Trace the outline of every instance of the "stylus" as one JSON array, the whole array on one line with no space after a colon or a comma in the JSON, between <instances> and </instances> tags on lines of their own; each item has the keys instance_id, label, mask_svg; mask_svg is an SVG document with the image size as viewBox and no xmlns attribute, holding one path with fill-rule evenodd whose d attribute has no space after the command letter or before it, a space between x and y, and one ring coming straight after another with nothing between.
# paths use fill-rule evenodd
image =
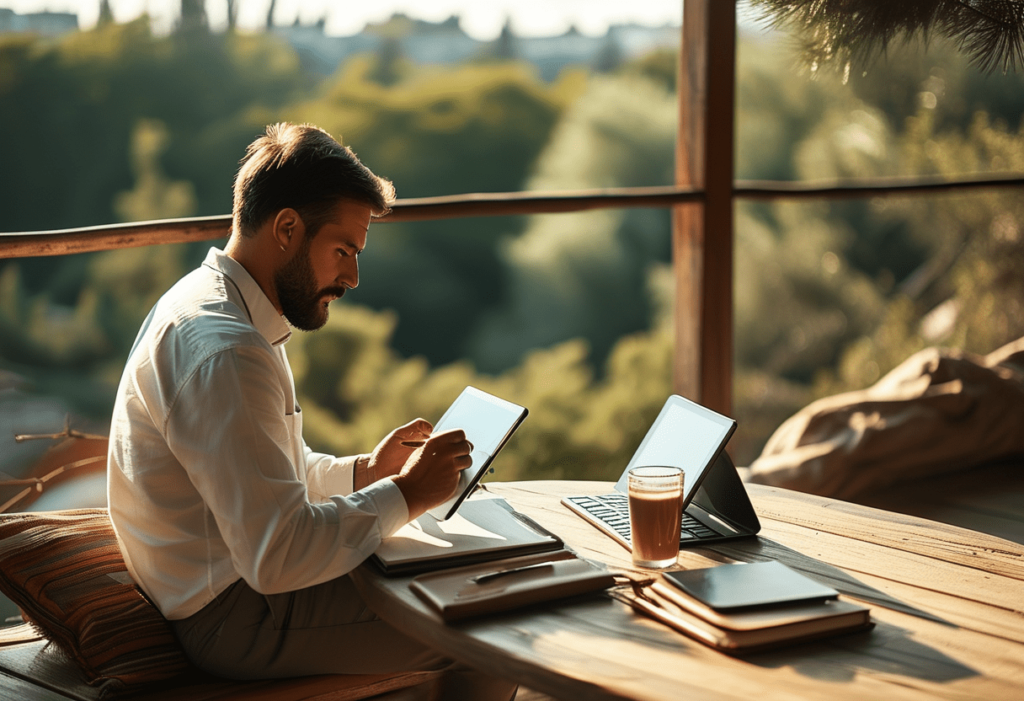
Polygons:
<instances>
[{"instance_id":1,"label":"stylus","mask_svg":"<svg viewBox=\"0 0 1024 701\"><path fill-rule=\"evenodd\" d=\"M480 584L505 575L531 570L545 568L554 566L554 562L541 562L514 568L507 569L481 574L470 578L475 583Z\"/></svg>"}]
</instances>

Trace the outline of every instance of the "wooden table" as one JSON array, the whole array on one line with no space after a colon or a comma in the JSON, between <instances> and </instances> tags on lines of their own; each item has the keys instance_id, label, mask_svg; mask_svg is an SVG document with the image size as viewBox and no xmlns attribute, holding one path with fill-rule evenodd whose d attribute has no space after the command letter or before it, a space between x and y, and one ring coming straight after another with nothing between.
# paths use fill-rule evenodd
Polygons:
<instances>
[{"instance_id":1,"label":"wooden table","mask_svg":"<svg viewBox=\"0 0 1024 701\"><path fill-rule=\"evenodd\" d=\"M1006 540L926 520L775 488L747 485L762 524L760 536L723 545L681 551L678 563L684 569L724 562L775 559L833 586L847 597L869 605L877 626L870 631L741 658L725 656L635 613L622 603L600 596L453 625L445 625L408 590L408 578L386 578L366 564L354 576L369 605L393 625L450 656L560 699L711 699L715 698L872 699L1024 699L1024 547ZM628 552L558 503L562 495L607 493L611 483L549 481L489 484L485 487L563 538L580 555L621 570L631 568Z\"/></svg>"}]
</instances>

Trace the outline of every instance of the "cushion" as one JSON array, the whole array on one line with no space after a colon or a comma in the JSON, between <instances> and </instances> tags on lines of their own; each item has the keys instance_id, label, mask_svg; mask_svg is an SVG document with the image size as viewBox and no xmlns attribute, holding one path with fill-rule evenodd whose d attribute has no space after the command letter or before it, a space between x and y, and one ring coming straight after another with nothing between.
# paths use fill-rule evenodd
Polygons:
<instances>
[{"instance_id":1,"label":"cushion","mask_svg":"<svg viewBox=\"0 0 1024 701\"><path fill-rule=\"evenodd\" d=\"M744 477L749 481L848 500L901 483L1024 456L1024 339L1020 339L982 357L951 349L929 348L912 355L870 388L824 398L807 406L779 427Z\"/></svg>"},{"instance_id":2,"label":"cushion","mask_svg":"<svg viewBox=\"0 0 1024 701\"><path fill-rule=\"evenodd\" d=\"M106 509L78 509L53 512L0 514L0 589L42 633L81 666L90 684L100 687L104 697L132 685L173 678L189 669L189 664L168 623L128 576Z\"/></svg>"}]
</instances>

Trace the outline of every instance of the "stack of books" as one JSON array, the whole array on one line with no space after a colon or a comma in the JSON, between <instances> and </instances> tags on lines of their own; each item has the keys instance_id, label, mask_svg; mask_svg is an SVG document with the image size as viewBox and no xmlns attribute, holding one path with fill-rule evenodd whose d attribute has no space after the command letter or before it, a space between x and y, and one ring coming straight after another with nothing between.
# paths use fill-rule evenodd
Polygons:
<instances>
[{"instance_id":1,"label":"stack of books","mask_svg":"<svg viewBox=\"0 0 1024 701\"><path fill-rule=\"evenodd\" d=\"M868 608L839 598L838 592L796 572L777 562L724 565L706 569L664 573L652 582L634 583L632 590L619 590L611 594L641 613L662 622L698 641L726 653L744 654L841 634L866 630L873 627Z\"/></svg>"}]
</instances>

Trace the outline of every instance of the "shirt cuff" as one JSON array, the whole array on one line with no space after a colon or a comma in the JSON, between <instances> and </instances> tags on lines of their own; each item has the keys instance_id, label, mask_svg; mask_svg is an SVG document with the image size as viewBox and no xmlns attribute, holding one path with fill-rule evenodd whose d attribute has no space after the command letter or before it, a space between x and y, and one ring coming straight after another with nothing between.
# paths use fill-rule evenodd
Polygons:
<instances>
[{"instance_id":1,"label":"shirt cuff","mask_svg":"<svg viewBox=\"0 0 1024 701\"><path fill-rule=\"evenodd\" d=\"M408 507L399 487L391 479L382 479L366 487L358 492L369 498L377 512L381 539L387 538L392 535L409 521Z\"/></svg>"}]
</instances>

